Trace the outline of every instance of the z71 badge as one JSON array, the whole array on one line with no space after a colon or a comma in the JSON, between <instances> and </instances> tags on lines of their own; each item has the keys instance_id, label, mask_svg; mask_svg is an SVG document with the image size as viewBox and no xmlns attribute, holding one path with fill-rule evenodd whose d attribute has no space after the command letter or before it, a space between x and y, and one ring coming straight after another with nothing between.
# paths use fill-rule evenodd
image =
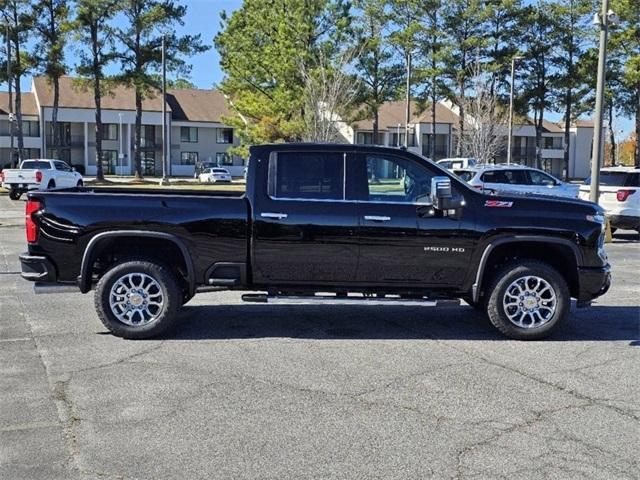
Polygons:
<instances>
[{"instance_id":1,"label":"z71 badge","mask_svg":"<svg viewBox=\"0 0 640 480\"><path fill-rule=\"evenodd\" d=\"M513 202L509 201L489 200L485 201L485 207L500 208L510 208L513 206Z\"/></svg>"}]
</instances>

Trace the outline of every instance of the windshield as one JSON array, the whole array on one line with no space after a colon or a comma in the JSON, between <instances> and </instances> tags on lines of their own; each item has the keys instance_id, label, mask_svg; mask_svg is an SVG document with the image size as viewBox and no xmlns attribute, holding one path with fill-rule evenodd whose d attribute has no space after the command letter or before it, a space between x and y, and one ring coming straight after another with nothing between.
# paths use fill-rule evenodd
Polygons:
<instances>
[{"instance_id":1,"label":"windshield","mask_svg":"<svg viewBox=\"0 0 640 480\"><path fill-rule=\"evenodd\" d=\"M637 187L640 186L640 172L624 172L602 171L600 174L599 183L603 186L633 186ZM590 185L591 181L591 177L589 177L584 181L584 185Z\"/></svg>"},{"instance_id":2,"label":"windshield","mask_svg":"<svg viewBox=\"0 0 640 480\"><path fill-rule=\"evenodd\" d=\"M20 168L23 169L51 169L50 163L45 161L31 161L27 160L22 163L22 164Z\"/></svg>"}]
</instances>

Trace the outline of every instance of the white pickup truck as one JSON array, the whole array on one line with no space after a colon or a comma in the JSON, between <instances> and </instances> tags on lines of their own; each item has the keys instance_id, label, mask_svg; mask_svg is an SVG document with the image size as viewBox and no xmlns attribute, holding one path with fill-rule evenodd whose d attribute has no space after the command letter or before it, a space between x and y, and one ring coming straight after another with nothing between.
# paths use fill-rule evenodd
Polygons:
<instances>
[{"instance_id":1,"label":"white pickup truck","mask_svg":"<svg viewBox=\"0 0 640 480\"><path fill-rule=\"evenodd\" d=\"M48 190L58 188L74 187L83 185L83 179L81 174L77 172L64 161L47 159L29 159L22 162L19 169L6 169L0 172L0 183L2 187L9 190L9 195L11 199L15 200L19 199L22 194L30 190Z\"/></svg>"}]
</instances>

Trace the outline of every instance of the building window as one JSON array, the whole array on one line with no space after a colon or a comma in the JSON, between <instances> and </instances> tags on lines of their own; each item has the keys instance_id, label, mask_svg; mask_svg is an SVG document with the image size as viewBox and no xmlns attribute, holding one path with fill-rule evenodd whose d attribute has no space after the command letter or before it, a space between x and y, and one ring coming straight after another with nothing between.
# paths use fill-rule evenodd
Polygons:
<instances>
[{"instance_id":1,"label":"building window","mask_svg":"<svg viewBox=\"0 0 640 480\"><path fill-rule=\"evenodd\" d=\"M194 143L198 142L198 129L195 127L181 127L180 134L181 142Z\"/></svg>"},{"instance_id":2,"label":"building window","mask_svg":"<svg viewBox=\"0 0 640 480\"><path fill-rule=\"evenodd\" d=\"M553 169L553 159L547 158L543 158L542 161L542 168L545 172L552 173Z\"/></svg>"},{"instance_id":3,"label":"building window","mask_svg":"<svg viewBox=\"0 0 640 480\"><path fill-rule=\"evenodd\" d=\"M56 146L70 146L72 137L71 136L71 124L68 122L57 122L58 145L54 145L54 131L53 124L49 122L49 131L50 133L47 138L47 145ZM76 138L76 140L80 141L80 138Z\"/></svg>"},{"instance_id":4,"label":"building window","mask_svg":"<svg viewBox=\"0 0 640 480\"><path fill-rule=\"evenodd\" d=\"M61 160L70 163L70 157L71 157L69 149L49 149L48 151L48 155L47 155L50 159ZM93 159L95 163L95 156Z\"/></svg>"},{"instance_id":5,"label":"building window","mask_svg":"<svg viewBox=\"0 0 640 480\"><path fill-rule=\"evenodd\" d=\"M118 152L114 150L102 150L102 165L103 173L111 175L116 173L116 168L118 165Z\"/></svg>"},{"instance_id":6,"label":"building window","mask_svg":"<svg viewBox=\"0 0 640 480\"><path fill-rule=\"evenodd\" d=\"M217 152L216 155L216 163L219 165L232 165L233 163L233 159L231 155L226 152Z\"/></svg>"},{"instance_id":7,"label":"building window","mask_svg":"<svg viewBox=\"0 0 640 480\"><path fill-rule=\"evenodd\" d=\"M22 121L22 130L23 136L28 137L39 137L39 123L36 121Z\"/></svg>"},{"instance_id":8,"label":"building window","mask_svg":"<svg viewBox=\"0 0 640 480\"><path fill-rule=\"evenodd\" d=\"M141 125L141 140L140 144L142 148L151 148L155 147L155 125Z\"/></svg>"},{"instance_id":9,"label":"building window","mask_svg":"<svg viewBox=\"0 0 640 480\"><path fill-rule=\"evenodd\" d=\"M392 133L390 146L399 147L404 145L405 133L403 132L399 134L396 132ZM408 146L411 147L415 146L415 133L409 133L409 139Z\"/></svg>"},{"instance_id":10,"label":"building window","mask_svg":"<svg viewBox=\"0 0 640 480\"><path fill-rule=\"evenodd\" d=\"M229 144L233 143L233 129L229 128L218 128L217 131L217 143L222 143Z\"/></svg>"},{"instance_id":11,"label":"building window","mask_svg":"<svg viewBox=\"0 0 640 480\"><path fill-rule=\"evenodd\" d=\"M356 144L375 145L384 145L384 132L379 132L377 142L374 142L373 132L357 132L356 137Z\"/></svg>"},{"instance_id":12,"label":"building window","mask_svg":"<svg viewBox=\"0 0 640 480\"><path fill-rule=\"evenodd\" d=\"M102 134L103 140L118 140L118 125L116 124L102 124Z\"/></svg>"},{"instance_id":13,"label":"building window","mask_svg":"<svg viewBox=\"0 0 640 480\"><path fill-rule=\"evenodd\" d=\"M544 137L544 141L543 148L546 149L562 150L563 148L563 138L561 137Z\"/></svg>"},{"instance_id":14,"label":"building window","mask_svg":"<svg viewBox=\"0 0 640 480\"><path fill-rule=\"evenodd\" d=\"M198 152L181 152L180 164L183 165L195 165L198 160Z\"/></svg>"}]
</instances>

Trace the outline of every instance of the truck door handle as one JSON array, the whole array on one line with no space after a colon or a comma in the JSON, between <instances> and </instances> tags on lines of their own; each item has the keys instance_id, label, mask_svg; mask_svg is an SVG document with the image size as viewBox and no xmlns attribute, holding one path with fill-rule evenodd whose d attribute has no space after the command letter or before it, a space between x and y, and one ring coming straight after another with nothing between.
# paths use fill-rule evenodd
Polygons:
<instances>
[{"instance_id":1,"label":"truck door handle","mask_svg":"<svg viewBox=\"0 0 640 480\"><path fill-rule=\"evenodd\" d=\"M280 220L288 217L288 215L284 213L278 213L264 212L266 213L261 213L261 217L265 218L278 219Z\"/></svg>"},{"instance_id":2,"label":"truck door handle","mask_svg":"<svg viewBox=\"0 0 640 480\"><path fill-rule=\"evenodd\" d=\"M390 221L391 219L391 217L387 216L379 216L371 215L368 215L364 216L364 219L368 221L376 221L381 222Z\"/></svg>"}]
</instances>

